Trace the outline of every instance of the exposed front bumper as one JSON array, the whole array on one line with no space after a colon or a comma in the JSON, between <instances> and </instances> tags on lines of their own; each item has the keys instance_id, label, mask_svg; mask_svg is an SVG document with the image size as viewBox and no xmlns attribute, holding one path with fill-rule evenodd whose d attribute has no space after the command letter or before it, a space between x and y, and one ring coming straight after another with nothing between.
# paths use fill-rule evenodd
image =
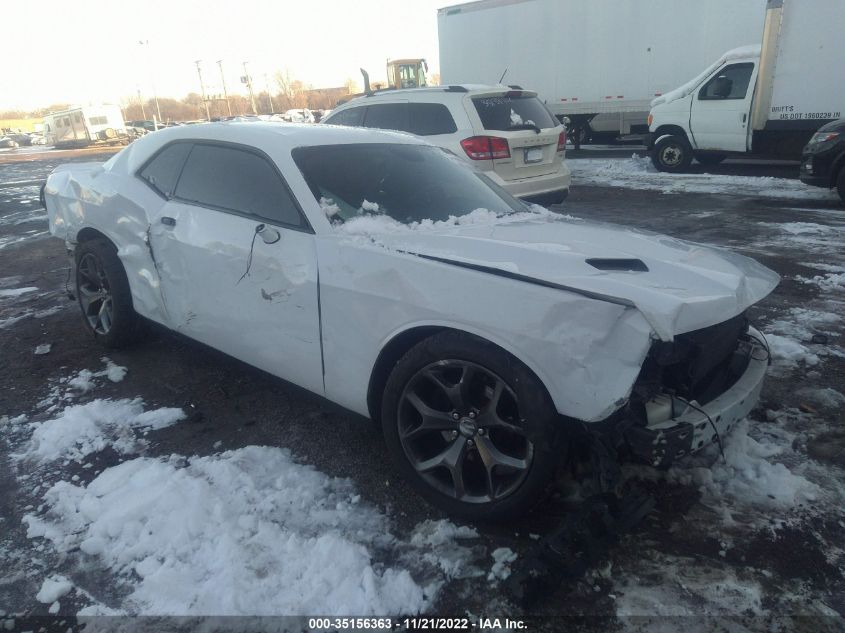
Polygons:
<instances>
[{"instance_id":1,"label":"exposed front bumper","mask_svg":"<svg viewBox=\"0 0 845 633\"><path fill-rule=\"evenodd\" d=\"M693 403L697 408L688 405L680 399L675 399L679 415L658 424L641 427L637 426L628 428L625 433L629 446L635 455L656 467L665 467L679 458L695 452L716 441L718 436L722 436L753 409L759 398L768 364L768 354L764 346L759 342L763 338L755 328L749 328L750 340L742 343L737 353L746 355L748 363L744 371L732 386L705 405Z\"/></svg>"}]
</instances>

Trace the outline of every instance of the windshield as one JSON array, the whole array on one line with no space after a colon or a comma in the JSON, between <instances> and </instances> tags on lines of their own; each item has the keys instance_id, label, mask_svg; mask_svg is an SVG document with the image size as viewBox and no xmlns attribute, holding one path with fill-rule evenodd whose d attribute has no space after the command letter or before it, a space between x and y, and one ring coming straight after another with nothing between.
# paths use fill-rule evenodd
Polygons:
<instances>
[{"instance_id":1,"label":"windshield","mask_svg":"<svg viewBox=\"0 0 845 633\"><path fill-rule=\"evenodd\" d=\"M507 94L502 96L476 98L472 100L483 126L487 130L495 130L504 131L535 126L541 129L556 128L560 123L553 117L547 108L537 97Z\"/></svg>"},{"instance_id":2,"label":"windshield","mask_svg":"<svg viewBox=\"0 0 845 633\"><path fill-rule=\"evenodd\" d=\"M343 221L366 214L384 214L400 222L408 224L425 220L440 221L469 214L480 208L502 215L525 210L524 205L438 147L423 145L397 144L345 144L304 147L293 150L292 155L314 195L332 221Z\"/></svg>"}]
</instances>

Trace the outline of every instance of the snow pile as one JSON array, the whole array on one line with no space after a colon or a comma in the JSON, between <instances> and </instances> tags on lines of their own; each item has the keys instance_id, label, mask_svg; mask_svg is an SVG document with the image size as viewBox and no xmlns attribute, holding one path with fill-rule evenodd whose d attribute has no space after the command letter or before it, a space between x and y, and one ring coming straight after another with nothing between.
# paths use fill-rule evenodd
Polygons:
<instances>
[{"instance_id":1,"label":"snow pile","mask_svg":"<svg viewBox=\"0 0 845 633\"><path fill-rule=\"evenodd\" d=\"M796 278L803 283L816 285L821 289L828 292L841 291L845 290L845 267L832 265L818 264L808 264L808 265L826 272L809 278L800 276Z\"/></svg>"},{"instance_id":2,"label":"snow pile","mask_svg":"<svg viewBox=\"0 0 845 633\"><path fill-rule=\"evenodd\" d=\"M510 563L514 562L517 558L517 554L508 548L504 547L493 551L491 555L493 559L494 563L487 577L488 581L493 582L506 579L510 574Z\"/></svg>"},{"instance_id":3,"label":"snow pile","mask_svg":"<svg viewBox=\"0 0 845 633\"><path fill-rule=\"evenodd\" d=\"M481 576L483 573L475 563L481 554L476 549L464 547L460 542L470 539L476 539L480 536L475 529L465 526L457 526L445 519L443 520L426 520L419 524L412 533L409 543L414 550L410 553L410 557L418 557L432 567L441 570L447 580Z\"/></svg>"},{"instance_id":4,"label":"snow pile","mask_svg":"<svg viewBox=\"0 0 845 633\"><path fill-rule=\"evenodd\" d=\"M722 438L726 462L720 458L710 465L713 449L692 458L687 466L681 465L673 467L668 474L669 480L685 485L697 485L704 495L703 502L707 505L720 505L724 502L734 505L748 505L766 508L787 509L804 502L815 500L820 494L819 486L789 470L783 463L775 462L770 459L783 454L783 449L768 438L754 439L748 435L749 423L747 419L739 422L728 436Z\"/></svg>"},{"instance_id":5,"label":"snow pile","mask_svg":"<svg viewBox=\"0 0 845 633\"><path fill-rule=\"evenodd\" d=\"M29 538L46 537L62 554L78 548L123 578L131 592L122 607L128 612L151 615L408 614L420 612L430 600L407 572L377 562L379 555L392 544L384 516L362 502L348 480L330 478L311 467L295 463L286 449L253 446L207 457L157 459L138 458L105 470L85 488L65 481L53 485L44 496L47 514L25 516Z\"/></svg>"},{"instance_id":6,"label":"snow pile","mask_svg":"<svg viewBox=\"0 0 845 633\"><path fill-rule=\"evenodd\" d=\"M767 337L770 353L775 364L779 367L794 367L799 361L809 366L813 366L819 364L820 360L817 354L813 353L807 346L791 338L775 334L769 334Z\"/></svg>"},{"instance_id":7,"label":"snow pile","mask_svg":"<svg viewBox=\"0 0 845 633\"><path fill-rule=\"evenodd\" d=\"M336 214L340 212L340 207L336 204L334 200L329 198L321 197L319 201L319 205L327 217L331 220Z\"/></svg>"},{"instance_id":8,"label":"snow pile","mask_svg":"<svg viewBox=\"0 0 845 633\"><path fill-rule=\"evenodd\" d=\"M180 408L167 408L145 411L141 398L130 400L95 400L85 404L69 406L55 418L41 422L33 422L28 425L32 430L31 437L23 452L15 456L19 459L32 460L43 463L61 459L80 461L86 456L109 447L122 454L136 453L140 445L133 431L159 429L171 425L186 417Z\"/></svg>"},{"instance_id":9,"label":"snow pile","mask_svg":"<svg viewBox=\"0 0 845 633\"><path fill-rule=\"evenodd\" d=\"M476 209L466 214L459 216L451 216L446 220L435 221L428 219L408 224L402 223L386 215L364 215L334 225L337 230L352 235L362 235L400 233L429 230L440 230L458 226L503 224L512 222L573 220L573 218L552 212L538 205L531 205L528 211L508 213L503 215L483 208Z\"/></svg>"},{"instance_id":10,"label":"snow pile","mask_svg":"<svg viewBox=\"0 0 845 633\"><path fill-rule=\"evenodd\" d=\"M668 194L685 193L723 194L777 198L793 198L836 201L837 195L825 189L808 186L797 180L769 177L759 177L704 174L673 174L657 171L648 158L633 155L630 159L623 160L603 159L581 159L568 161L574 184L598 185L657 191Z\"/></svg>"},{"instance_id":11,"label":"snow pile","mask_svg":"<svg viewBox=\"0 0 845 633\"><path fill-rule=\"evenodd\" d=\"M813 222L759 223L759 225L775 231L775 235L764 239L755 239L754 246L765 247L775 246L781 249L796 251L802 255L810 252L833 256L839 255L845 248L845 229L837 223L831 222L829 218L825 217L826 225ZM803 215L819 215L817 210L797 209ZM839 268L829 266L825 268ZM815 267L815 263L809 265Z\"/></svg>"},{"instance_id":12,"label":"snow pile","mask_svg":"<svg viewBox=\"0 0 845 633\"><path fill-rule=\"evenodd\" d=\"M55 602L60 598L70 592L73 587L73 583L63 576L55 575L43 581L41 588L36 597L39 602L47 604L51 604Z\"/></svg>"}]
</instances>

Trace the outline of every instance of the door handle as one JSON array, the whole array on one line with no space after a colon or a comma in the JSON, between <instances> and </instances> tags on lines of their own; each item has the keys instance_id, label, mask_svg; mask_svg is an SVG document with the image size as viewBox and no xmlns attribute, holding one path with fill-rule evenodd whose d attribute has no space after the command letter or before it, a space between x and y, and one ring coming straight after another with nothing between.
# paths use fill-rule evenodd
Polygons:
<instances>
[{"instance_id":1,"label":"door handle","mask_svg":"<svg viewBox=\"0 0 845 633\"><path fill-rule=\"evenodd\" d=\"M171 227L175 226L176 222L174 218L166 216L162 216L160 220L161 223L167 226Z\"/></svg>"},{"instance_id":2,"label":"door handle","mask_svg":"<svg viewBox=\"0 0 845 633\"><path fill-rule=\"evenodd\" d=\"M743 113L742 117L742 121L744 124L747 120L747 113Z\"/></svg>"}]
</instances>

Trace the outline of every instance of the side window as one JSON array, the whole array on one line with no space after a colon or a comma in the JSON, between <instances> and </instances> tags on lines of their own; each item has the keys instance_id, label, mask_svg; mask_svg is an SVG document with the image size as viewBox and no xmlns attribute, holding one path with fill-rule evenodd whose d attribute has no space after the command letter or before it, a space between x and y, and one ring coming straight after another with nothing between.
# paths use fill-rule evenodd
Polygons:
<instances>
[{"instance_id":1,"label":"side window","mask_svg":"<svg viewBox=\"0 0 845 633\"><path fill-rule=\"evenodd\" d=\"M364 127L391 130L408 131L408 103L400 103L398 104L377 104L369 105L363 123Z\"/></svg>"},{"instance_id":2,"label":"side window","mask_svg":"<svg viewBox=\"0 0 845 633\"><path fill-rule=\"evenodd\" d=\"M175 187L185 160L191 149L191 143L182 142L172 144L166 147L155 156L137 175L145 181L161 194L168 198L174 194Z\"/></svg>"},{"instance_id":3,"label":"side window","mask_svg":"<svg viewBox=\"0 0 845 633\"><path fill-rule=\"evenodd\" d=\"M298 227L304 226L304 222L295 202L278 173L267 159L249 151L225 146L196 144L190 152L175 192L177 198L207 206L216 207L254 216L273 222Z\"/></svg>"},{"instance_id":4,"label":"side window","mask_svg":"<svg viewBox=\"0 0 845 633\"><path fill-rule=\"evenodd\" d=\"M699 91L699 100L745 99L749 83L754 67L754 63L740 63L726 66Z\"/></svg>"},{"instance_id":5,"label":"side window","mask_svg":"<svg viewBox=\"0 0 845 633\"><path fill-rule=\"evenodd\" d=\"M354 107L334 114L327 119L325 123L336 125L359 127L362 126L365 107Z\"/></svg>"},{"instance_id":6,"label":"side window","mask_svg":"<svg viewBox=\"0 0 845 633\"><path fill-rule=\"evenodd\" d=\"M451 114L445 105L434 103L410 103L408 107L408 116L409 122L408 131L421 136L445 134L450 134L457 131L457 127Z\"/></svg>"}]
</instances>

